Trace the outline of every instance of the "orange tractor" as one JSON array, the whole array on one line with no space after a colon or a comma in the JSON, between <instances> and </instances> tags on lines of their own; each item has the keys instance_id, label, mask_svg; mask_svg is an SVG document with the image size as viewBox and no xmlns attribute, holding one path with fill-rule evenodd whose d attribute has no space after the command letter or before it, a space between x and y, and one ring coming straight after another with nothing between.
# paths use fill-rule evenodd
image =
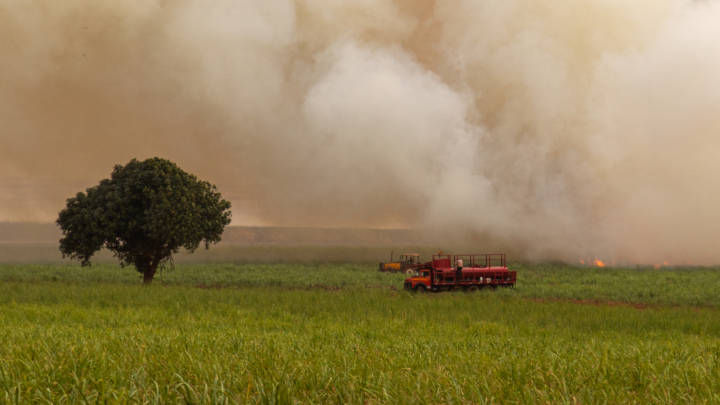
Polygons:
<instances>
[{"instance_id":1,"label":"orange tractor","mask_svg":"<svg viewBox=\"0 0 720 405\"><path fill-rule=\"evenodd\" d=\"M459 289L472 291L488 287L492 288L503 287L514 287L516 280L516 271L508 271L505 254L473 254L469 255L434 255L432 261L422 264L416 269L417 275L409 277L405 280L404 289L417 292L434 291L432 292Z\"/></svg>"},{"instance_id":2,"label":"orange tractor","mask_svg":"<svg viewBox=\"0 0 720 405\"><path fill-rule=\"evenodd\" d=\"M409 275L416 274L417 269L423 264L420 261L420 255L417 253L405 253L401 254L398 261L393 261L393 254L391 251L390 262L383 262L379 263L378 270L382 272L403 272Z\"/></svg>"}]
</instances>

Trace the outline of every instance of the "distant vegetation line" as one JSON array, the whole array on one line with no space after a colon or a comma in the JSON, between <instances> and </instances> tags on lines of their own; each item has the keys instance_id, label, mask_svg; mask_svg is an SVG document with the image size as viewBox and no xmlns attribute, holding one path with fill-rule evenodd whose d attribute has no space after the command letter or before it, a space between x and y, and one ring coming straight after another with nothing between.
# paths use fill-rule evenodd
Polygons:
<instances>
[{"instance_id":1,"label":"distant vegetation line","mask_svg":"<svg viewBox=\"0 0 720 405\"><path fill-rule=\"evenodd\" d=\"M408 251L419 252L425 257L429 257L438 250L434 248L411 246L309 246L248 245L234 245L227 243L214 246L207 250L201 248L192 254L182 252L175 256L175 263L192 263L196 264L213 263L362 263L377 266L377 262L389 260L391 251L395 253L395 258L399 252ZM66 264L71 262L61 257L57 243L47 242L45 243L0 243L0 264ZM96 263L117 263L108 251L101 251L92 259Z\"/></svg>"},{"instance_id":2,"label":"distant vegetation line","mask_svg":"<svg viewBox=\"0 0 720 405\"><path fill-rule=\"evenodd\" d=\"M263 227L229 226L224 233L222 241L208 250L201 248L191 255L181 251L175 258L176 263L376 263L389 260L392 252L397 257L401 252L420 252L426 261L440 250L449 251L452 244L446 241L431 241L420 231L404 229L299 228L289 227ZM0 222L0 263L13 264L48 264L69 263L61 258L57 243L61 237L60 231L54 224L32 223L14 223ZM488 244L466 242L464 247L455 247L456 251L472 252L490 249ZM108 252L100 252L94 259L101 264L115 262ZM510 257L520 258L519 254L510 252Z\"/></svg>"},{"instance_id":3,"label":"distant vegetation line","mask_svg":"<svg viewBox=\"0 0 720 405\"><path fill-rule=\"evenodd\" d=\"M511 264L510 268L518 272L518 281L515 288L481 291L480 295L487 293L499 296L556 301L567 301L588 305L625 303L652 306L720 307L720 273L717 268L673 268L656 270L652 268L618 268L590 269L564 265L533 265ZM266 288L340 290L350 291L371 289L402 290L405 274L377 272L375 265L359 263L270 263L219 263L213 264L185 263L163 270L158 276L158 285L210 288ZM26 265L0 265L0 283L122 284L140 285L139 276L132 268L122 268L114 264L96 264L86 269L76 264ZM429 295L465 294L459 292Z\"/></svg>"},{"instance_id":4,"label":"distant vegetation line","mask_svg":"<svg viewBox=\"0 0 720 405\"><path fill-rule=\"evenodd\" d=\"M223 235L223 244L255 245L273 244L288 245L331 245L335 246L354 245L423 245L429 241L419 232L407 229L380 229L362 228L358 229L344 228L281 227L233 226L228 226ZM61 235L59 228L53 223L20 223L0 222L0 244L7 243L55 243L60 239Z\"/></svg>"}]
</instances>

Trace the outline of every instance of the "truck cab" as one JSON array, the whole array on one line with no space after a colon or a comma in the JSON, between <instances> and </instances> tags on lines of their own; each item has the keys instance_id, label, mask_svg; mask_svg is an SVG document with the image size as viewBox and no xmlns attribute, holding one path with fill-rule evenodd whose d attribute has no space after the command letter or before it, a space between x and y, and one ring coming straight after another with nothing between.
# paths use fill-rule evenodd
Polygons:
<instances>
[{"instance_id":1,"label":"truck cab","mask_svg":"<svg viewBox=\"0 0 720 405\"><path fill-rule=\"evenodd\" d=\"M420 288L425 291L432 289L432 279L431 281L432 269L424 268L419 270L417 275L406 278L405 281L404 287L406 290L419 291Z\"/></svg>"}]
</instances>

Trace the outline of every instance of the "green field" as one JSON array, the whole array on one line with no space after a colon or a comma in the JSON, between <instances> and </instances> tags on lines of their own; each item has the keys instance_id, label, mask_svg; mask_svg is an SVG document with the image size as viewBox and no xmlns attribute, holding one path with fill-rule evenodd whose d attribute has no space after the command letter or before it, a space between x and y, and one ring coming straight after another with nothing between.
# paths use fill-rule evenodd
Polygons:
<instances>
[{"instance_id":1,"label":"green field","mask_svg":"<svg viewBox=\"0 0 720 405\"><path fill-rule=\"evenodd\" d=\"M105 264L86 269L71 265L0 265L0 403L159 402L220 403L639 403L720 403L720 269L591 269L560 266L514 266L520 279L516 288L482 292L414 295L401 290L403 276L378 273L373 265L226 264L184 264L162 274L151 287L143 287L133 270Z\"/></svg>"}]
</instances>

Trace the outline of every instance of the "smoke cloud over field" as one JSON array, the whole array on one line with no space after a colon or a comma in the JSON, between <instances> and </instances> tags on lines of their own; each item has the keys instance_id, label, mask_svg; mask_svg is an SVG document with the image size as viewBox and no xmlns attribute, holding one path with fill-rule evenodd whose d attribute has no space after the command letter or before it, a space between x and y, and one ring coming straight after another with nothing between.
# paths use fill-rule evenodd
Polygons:
<instances>
[{"instance_id":1,"label":"smoke cloud over field","mask_svg":"<svg viewBox=\"0 0 720 405\"><path fill-rule=\"evenodd\" d=\"M486 234L502 245L522 246L530 258L598 258L628 262L720 263L720 113L720 5L715 1L663 0L511 0L496 2L465 0L274 0L36 1L0 0L0 221L53 221L65 198L107 176L114 164L157 155L177 161L182 167L217 185L234 203L235 224L319 226L413 226L450 235Z\"/></svg>"}]
</instances>

